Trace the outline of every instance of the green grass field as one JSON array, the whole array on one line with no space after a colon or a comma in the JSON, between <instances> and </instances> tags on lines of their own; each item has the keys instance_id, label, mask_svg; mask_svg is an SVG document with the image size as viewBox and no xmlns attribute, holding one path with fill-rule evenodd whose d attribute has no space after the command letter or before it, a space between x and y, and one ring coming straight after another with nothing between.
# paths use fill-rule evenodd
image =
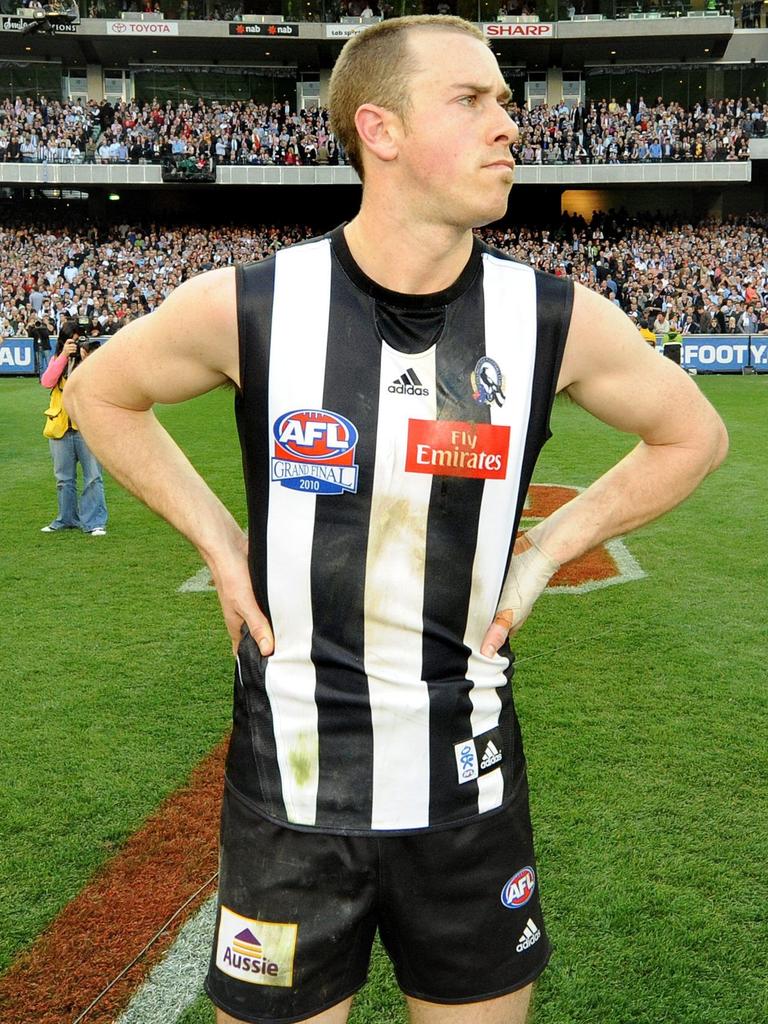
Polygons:
<instances>
[{"instance_id":1,"label":"green grass field","mask_svg":"<svg viewBox=\"0 0 768 1024\"><path fill-rule=\"evenodd\" d=\"M722 413L731 433L730 459L683 507L627 540L648 578L578 596L544 595L518 641L517 704L526 739L544 907L556 953L537 990L535 1024L760 1024L768 1019L768 875L768 685L768 555L768 378L698 378L699 385ZM165 525L108 481L109 535L105 538L39 533L55 514L55 489L42 423L46 394L34 381L0 380L0 591L3 596L3 712L0 727L0 971L42 930L100 866L227 731L231 683L229 647L214 594L177 594L177 587L201 567L197 554ZM163 409L160 416L222 498L242 521L244 502L229 393L217 392L185 407ZM539 482L586 485L628 449L631 441L594 422L574 405L557 404L553 438L535 474ZM352 1017L354 1024L406 1020L385 959L379 954ZM184 1024L210 1024L213 1012L201 999L183 1018Z\"/></svg>"}]
</instances>

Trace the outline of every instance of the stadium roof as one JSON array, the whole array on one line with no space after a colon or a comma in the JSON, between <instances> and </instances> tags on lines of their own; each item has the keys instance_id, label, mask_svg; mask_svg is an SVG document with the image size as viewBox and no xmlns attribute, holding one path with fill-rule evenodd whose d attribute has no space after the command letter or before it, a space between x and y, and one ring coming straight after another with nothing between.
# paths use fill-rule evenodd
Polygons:
<instances>
[{"instance_id":1,"label":"stadium roof","mask_svg":"<svg viewBox=\"0 0 768 1024\"><path fill-rule=\"evenodd\" d=\"M25 35L9 26L20 25L20 19L4 17L0 23L0 54L8 58L59 60L66 64L79 63L124 66L162 61L213 63L286 64L309 70L332 66L344 38L328 38L334 28L346 28L318 23L290 24L291 35L242 35L242 23L221 21L139 22L140 30L129 27L137 22L84 18L78 26L52 35ZM490 25L484 26L502 63L537 68L552 66L575 68L596 64L709 62L715 60L744 61L768 59L768 32L757 30L735 31L733 17L666 18L650 21L558 22L548 26ZM539 35L515 36L493 33L522 27L548 30Z\"/></svg>"}]
</instances>

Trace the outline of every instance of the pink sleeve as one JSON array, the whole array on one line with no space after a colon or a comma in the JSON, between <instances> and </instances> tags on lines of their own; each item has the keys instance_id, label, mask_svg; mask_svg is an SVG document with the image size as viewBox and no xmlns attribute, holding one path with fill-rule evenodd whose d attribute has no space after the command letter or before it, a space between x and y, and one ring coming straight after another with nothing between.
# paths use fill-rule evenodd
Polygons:
<instances>
[{"instance_id":1,"label":"pink sleeve","mask_svg":"<svg viewBox=\"0 0 768 1024\"><path fill-rule=\"evenodd\" d=\"M66 366L68 357L63 351L60 355L52 359L40 379L41 385L46 388L50 388L54 387L60 378Z\"/></svg>"}]
</instances>

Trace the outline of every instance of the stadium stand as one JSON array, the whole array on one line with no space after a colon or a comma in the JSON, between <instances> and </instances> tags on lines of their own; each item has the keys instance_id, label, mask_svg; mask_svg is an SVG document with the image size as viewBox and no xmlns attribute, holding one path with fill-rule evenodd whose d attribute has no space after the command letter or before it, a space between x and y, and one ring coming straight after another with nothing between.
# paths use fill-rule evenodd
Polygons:
<instances>
[{"instance_id":1,"label":"stadium stand","mask_svg":"<svg viewBox=\"0 0 768 1024\"><path fill-rule=\"evenodd\" d=\"M289 103L258 104L253 101L175 103L152 101L111 104L105 101L65 102L17 98L0 104L0 160L9 162L106 163L143 163L188 158L222 164L333 165L345 162L324 108L295 111ZM687 109L677 102L647 104L641 95L637 103L602 99L585 105L541 104L528 108L513 103L509 111L520 127L520 141L512 150L518 163L612 164L638 162L748 160L750 138L764 138L768 106L746 98L706 101Z\"/></svg>"},{"instance_id":2,"label":"stadium stand","mask_svg":"<svg viewBox=\"0 0 768 1024\"><path fill-rule=\"evenodd\" d=\"M343 220L357 203L357 178L336 141L325 104L330 70L344 40L376 18L423 11L458 13L478 22L491 43L512 93L511 112L521 131L514 154L519 167L508 223L484 231L485 236L522 259L602 290L648 328L671 325L685 334L766 331L766 181L768 90L768 33L762 26L762 6L701 0L576 0L561 4L550 0L375 4L352 0L211 3L206 0L90 0L76 23L26 36L30 7L7 13L0 22L0 239L5 253L0 310L0 335L16 337L39 315L55 330L67 315L85 318L103 335L154 307L181 279L210 267L261 256Z\"/></svg>"},{"instance_id":3,"label":"stadium stand","mask_svg":"<svg viewBox=\"0 0 768 1024\"><path fill-rule=\"evenodd\" d=\"M525 262L552 273L569 276L607 295L644 325L653 326L659 313L663 324L673 320L682 333L755 333L768 331L768 222L764 219L686 224L655 216L633 217L625 213L595 214L590 221L566 215L553 229L490 228L480 232L485 240ZM124 323L154 309L175 286L188 277L211 268L264 257L313 233L306 225L210 228L120 225L112 229L78 229L70 223L31 224L9 216L0 226L0 245L6 254L0 304L0 335L8 337L21 335L36 319L43 318L55 330L69 316L87 320L96 334L109 335Z\"/></svg>"}]
</instances>

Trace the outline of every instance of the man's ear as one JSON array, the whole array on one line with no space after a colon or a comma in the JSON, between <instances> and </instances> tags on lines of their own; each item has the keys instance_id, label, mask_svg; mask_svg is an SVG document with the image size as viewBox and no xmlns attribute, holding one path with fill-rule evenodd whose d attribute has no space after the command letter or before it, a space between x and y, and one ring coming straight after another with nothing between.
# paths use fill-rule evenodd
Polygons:
<instances>
[{"instance_id":1,"label":"man's ear","mask_svg":"<svg viewBox=\"0 0 768 1024\"><path fill-rule=\"evenodd\" d=\"M402 129L400 119L390 111L385 108L372 104L365 104L358 108L355 117L355 124L364 148L380 160L387 162L394 160L398 156L399 146L399 140Z\"/></svg>"}]
</instances>

